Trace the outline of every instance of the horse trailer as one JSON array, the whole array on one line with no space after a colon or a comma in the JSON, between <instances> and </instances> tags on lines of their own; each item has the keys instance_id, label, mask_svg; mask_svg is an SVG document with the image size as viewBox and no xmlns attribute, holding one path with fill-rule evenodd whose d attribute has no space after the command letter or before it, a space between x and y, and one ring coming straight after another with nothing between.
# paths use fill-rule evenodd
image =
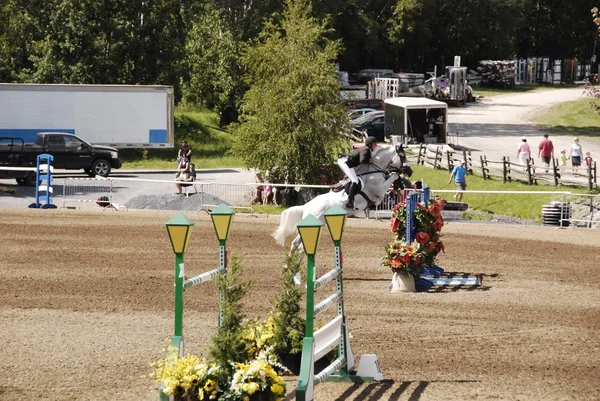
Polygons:
<instances>
[{"instance_id":1,"label":"horse trailer","mask_svg":"<svg viewBox=\"0 0 600 401\"><path fill-rule=\"evenodd\" d=\"M405 144L416 143L435 143L439 144L446 143L448 130L447 111L448 105L444 102L426 98L403 97L385 99L385 137L398 136L402 137Z\"/></svg>"}]
</instances>

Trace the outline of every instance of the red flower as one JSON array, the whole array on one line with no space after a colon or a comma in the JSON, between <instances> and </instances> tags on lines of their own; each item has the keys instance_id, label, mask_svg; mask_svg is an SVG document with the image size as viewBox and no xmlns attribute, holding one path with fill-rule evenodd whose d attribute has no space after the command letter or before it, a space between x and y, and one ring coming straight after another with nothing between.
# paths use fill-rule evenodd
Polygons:
<instances>
[{"instance_id":1,"label":"red flower","mask_svg":"<svg viewBox=\"0 0 600 401\"><path fill-rule=\"evenodd\" d=\"M433 217L437 217L441 213L441 209L438 203L432 203L429 207L429 212Z\"/></svg>"},{"instance_id":2,"label":"red flower","mask_svg":"<svg viewBox=\"0 0 600 401\"><path fill-rule=\"evenodd\" d=\"M428 242L430 238L430 235L426 233L421 231L416 234L416 241L420 244L424 244Z\"/></svg>"},{"instance_id":3,"label":"red flower","mask_svg":"<svg viewBox=\"0 0 600 401\"><path fill-rule=\"evenodd\" d=\"M433 223L433 227L435 231L440 231L444 225L442 216L440 215L438 215L435 222Z\"/></svg>"},{"instance_id":4,"label":"red flower","mask_svg":"<svg viewBox=\"0 0 600 401\"><path fill-rule=\"evenodd\" d=\"M406 254L405 255L400 257L400 261L401 260L403 264L408 265L410 265L411 261L410 255Z\"/></svg>"},{"instance_id":5,"label":"red flower","mask_svg":"<svg viewBox=\"0 0 600 401\"><path fill-rule=\"evenodd\" d=\"M394 232L398 231L398 228L399 230L401 224L401 220L398 218L395 217L391 219L391 230Z\"/></svg>"}]
</instances>

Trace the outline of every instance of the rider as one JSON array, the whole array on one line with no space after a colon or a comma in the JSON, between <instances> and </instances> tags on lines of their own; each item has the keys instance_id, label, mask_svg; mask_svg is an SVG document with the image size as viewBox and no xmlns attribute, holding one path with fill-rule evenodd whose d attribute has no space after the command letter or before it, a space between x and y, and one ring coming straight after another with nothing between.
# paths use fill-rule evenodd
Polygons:
<instances>
[{"instance_id":1,"label":"rider","mask_svg":"<svg viewBox=\"0 0 600 401\"><path fill-rule=\"evenodd\" d=\"M359 190L359 181L354 168L355 167L361 164L369 164L371 159L371 153L377 145L377 139L370 135L365 141L365 146L355 149L349 153L339 157L337 162L339 166L345 174L351 181L351 184L348 193L348 199L345 207L354 210L354 199Z\"/></svg>"}]
</instances>

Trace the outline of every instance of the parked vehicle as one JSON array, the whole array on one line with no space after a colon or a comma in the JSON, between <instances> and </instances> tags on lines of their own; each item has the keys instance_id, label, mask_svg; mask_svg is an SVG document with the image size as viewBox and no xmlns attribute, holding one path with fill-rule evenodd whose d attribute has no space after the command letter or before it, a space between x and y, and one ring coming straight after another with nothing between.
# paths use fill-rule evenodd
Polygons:
<instances>
[{"instance_id":1,"label":"parked vehicle","mask_svg":"<svg viewBox=\"0 0 600 401\"><path fill-rule=\"evenodd\" d=\"M385 104L383 100L377 99L369 99L363 98L365 99L352 99L344 100L343 103L347 111L355 109L369 108L377 110L384 110Z\"/></svg>"},{"instance_id":2,"label":"parked vehicle","mask_svg":"<svg viewBox=\"0 0 600 401\"><path fill-rule=\"evenodd\" d=\"M0 166L7 167L36 167L38 155L44 153L51 154L54 158L53 165L54 169L84 170L88 175L93 176L99 175L105 177L109 176L112 169L119 169L122 165L117 149L109 147L90 144L74 135L67 133L43 132L36 134L35 144L27 144L20 138L0 137ZM15 178L20 185L34 185L36 178L36 173L31 171L12 171L0 170L0 178Z\"/></svg>"},{"instance_id":3,"label":"parked vehicle","mask_svg":"<svg viewBox=\"0 0 600 401\"><path fill-rule=\"evenodd\" d=\"M24 139L25 144L35 142L37 132L60 132L74 134L86 142L120 148L172 148L174 144L173 88L169 86L95 85L4 84L0 84L0 136Z\"/></svg>"},{"instance_id":4,"label":"parked vehicle","mask_svg":"<svg viewBox=\"0 0 600 401\"><path fill-rule=\"evenodd\" d=\"M347 114L350 119L351 120L355 120L355 119L364 115L372 112L377 111L377 110L370 108L360 108L362 109L358 109L352 110L347 112Z\"/></svg>"},{"instance_id":5,"label":"parked vehicle","mask_svg":"<svg viewBox=\"0 0 600 401\"><path fill-rule=\"evenodd\" d=\"M374 136L378 141L383 142L385 139L385 111L376 111L374 112L368 113L358 118L353 121L353 130L362 133L363 136Z\"/></svg>"},{"instance_id":6,"label":"parked vehicle","mask_svg":"<svg viewBox=\"0 0 600 401\"><path fill-rule=\"evenodd\" d=\"M402 138L405 143L446 143L447 139L447 111L448 105L444 102L434 100L426 98L404 97L386 99L385 124L385 137L398 136Z\"/></svg>"}]
</instances>

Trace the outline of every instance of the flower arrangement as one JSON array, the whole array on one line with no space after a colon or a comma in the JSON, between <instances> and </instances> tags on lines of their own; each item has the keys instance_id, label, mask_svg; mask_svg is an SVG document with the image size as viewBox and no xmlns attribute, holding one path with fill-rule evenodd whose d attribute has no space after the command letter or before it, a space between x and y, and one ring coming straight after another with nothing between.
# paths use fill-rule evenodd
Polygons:
<instances>
[{"instance_id":1,"label":"flower arrangement","mask_svg":"<svg viewBox=\"0 0 600 401\"><path fill-rule=\"evenodd\" d=\"M173 395L176 399L187 400L216 400L225 392L227 380L226 373L217 365L203 362L196 355L187 355L179 358L177 349L170 347L168 356L154 364L156 370L150 374L158 382L162 384L162 392L169 396Z\"/></svg>"},{"instance_id":2,"label":"flower arrangement","mask_svg":"<svg viewBox=\"0 0 600 401\"><path fill-rule=\"evenodd\" d=\"M268 362L261 359L257 359L247 364L243 363L233 363L236 369L232 379L230 387L226 394L220 399L224 401L234 400L251 401L279 401L285 396L286 390L285 382Z\"/></svg>"},{"instance_id":3,"label":"flower arrangement","mask_svg":"<svg viewBox=\"0 0 600 401\"><path fill-rule=\"evenodd\" d=\"M417 278L423 273L423 266L429 266L433 264L438 253L444 250L444 245L440 237L440 232L444 224L442 214L444 203L442 197L426 205L418 204L414 211L415 223L415 241L408 243L405 238L406 222L406 203L403 201L397 204L393 209L390 223L391 229L394 234L394 240L385 247L386 252L381 265L391 268L395 272L405 271Z\"/></svg>"},{"instance_id":4,"label":"flower arrangement","mask_svg":"<svg viewBox=\"0 0 600 401\"><path fill-rule=\"evenodd\" d=\"M274 322L272 317L269 317L266 321L262 323L257 320L250 321L243 329L243 338L247 345L248 357L249 360L256 359L261 351L267 350L269 346L273 345L273 340Z\"/></svg>"}]
</instances>

